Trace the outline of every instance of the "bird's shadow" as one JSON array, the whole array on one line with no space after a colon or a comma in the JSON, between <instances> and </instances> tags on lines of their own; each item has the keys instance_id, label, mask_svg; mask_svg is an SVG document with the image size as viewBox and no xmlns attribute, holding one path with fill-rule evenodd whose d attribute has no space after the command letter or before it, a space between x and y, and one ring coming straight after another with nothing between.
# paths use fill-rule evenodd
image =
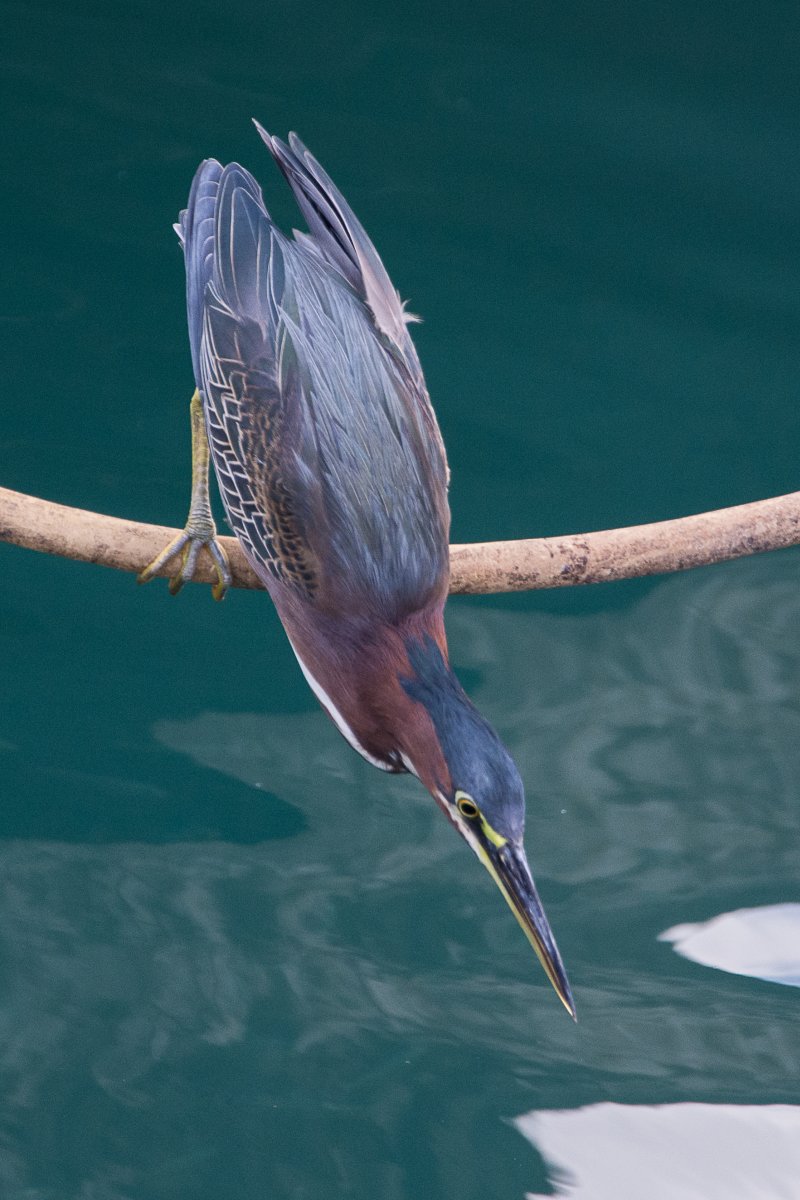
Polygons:
<instances>
[{"instance_id":1,"label":"bird's shadow","mask_svg":"<svg viewBox=\"0 0 800 1200\"><path fill-rule=\"evenodd\" d=\"M0 839L25 839L87 844L141 843L146 844L216 841L246 845L296 836L307 827L303 812L268 790L258 790L236 779L210 770L171 750L150 744L142 755L121 754L118 746L106 764L97 752L90 766L51 764L8 749L3 755L4 802L0 807Z\"/></svg>"}]
</instances>

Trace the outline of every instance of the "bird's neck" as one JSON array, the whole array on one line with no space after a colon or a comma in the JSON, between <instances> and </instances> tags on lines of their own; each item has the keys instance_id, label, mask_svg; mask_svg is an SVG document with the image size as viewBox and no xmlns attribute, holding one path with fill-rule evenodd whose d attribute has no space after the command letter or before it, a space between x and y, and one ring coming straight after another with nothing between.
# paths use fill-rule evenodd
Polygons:
<instances>
[{"instance_id":1,"label":"bird's neck","mask_svg":"<svg viewBox=\"0 0 800 1200\"><path fill-rule=\"evenodd\" d=\"M428 707L428 699L444 686L464 696L449 667L442 604L418 612L398 626L334 622L329 623L318 613L281 613L289 639L312 690L346 739L370 762L388 771L411 770L434 795L449 790L449 772Z\"/></svg>"}]
</instances>

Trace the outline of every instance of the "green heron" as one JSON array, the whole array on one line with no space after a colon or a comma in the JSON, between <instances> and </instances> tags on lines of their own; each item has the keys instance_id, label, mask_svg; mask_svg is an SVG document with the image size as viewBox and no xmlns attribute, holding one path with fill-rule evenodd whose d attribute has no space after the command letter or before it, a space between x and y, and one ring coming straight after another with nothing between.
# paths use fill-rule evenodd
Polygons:
<instances>
[{"instance_id":1,"label":"green heron","mask_svg":"<svg viewBox=\"0 0 800 1200\"><path fill-rule=\"evenodd\" d=\"M221 598L230 583L228 564L216 538L208 494L209 448L230 526L271 596L307 682L346 740L370 763L388 772L409 772L418 777L494 879L526 934L564 1007L576 1016L570 986L522 847L526 805L519 770L493 729L470 702L449 665L443 613L448 592L449 476L445 451L401 302L374 247L338 188L294 134L286 145L255 124L293 193L310 230L288 239L272 222L255 179L237 163L202 162L176 229L185 253L189 334L196 388L191 405L193 456L192 500L186 528L139 577L145 582L175 554L183 557L171 591L191 577L201 547L207 547L216 565L215 597Z\"/></svg>"}]
</instances>

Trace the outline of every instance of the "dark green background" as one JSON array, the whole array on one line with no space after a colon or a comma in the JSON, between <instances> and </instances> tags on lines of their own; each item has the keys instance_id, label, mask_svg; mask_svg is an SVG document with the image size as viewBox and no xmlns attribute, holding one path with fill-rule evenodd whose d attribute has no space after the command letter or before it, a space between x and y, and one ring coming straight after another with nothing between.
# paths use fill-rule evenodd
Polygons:
<instances>
[{"instance_id":1,"label":"dark green background","mask_svg":"<svg viewBox=\"0 0 800 1200\"><path fill-rule=\"evenodd\" d=\"M795 1103L800 1075L797 991L689 964L655 938L665 927L745 906L800 899L800 557L794 551L676 577L575 591L451 603L449 626L455 665L518 759L529 792L529 853L575 988L581 1024L568 1021L495 889L413 780L382 777L350 753L312 703L266 596L235 593L220 608L198 587L171 601L162 583L138 590L131 577L1 547L2 720L0 752L0 1193L9 1200L516 1199L561 1186L508 1119L525 1112L600 1103ZM798 488L800 353L798 16L796 4L708 3L290 3L30 3L2 7L1 484L86 508L176 525L186 511L190 380L180 253L171 227L202 156L241 160L261 177L275 218L297 221L287 192L248 122L254 115L279 134L297 128L347 194L422 324L414 331L453 465L454 540L556 533L662 519Z\"/></svg>"}]
</instances>

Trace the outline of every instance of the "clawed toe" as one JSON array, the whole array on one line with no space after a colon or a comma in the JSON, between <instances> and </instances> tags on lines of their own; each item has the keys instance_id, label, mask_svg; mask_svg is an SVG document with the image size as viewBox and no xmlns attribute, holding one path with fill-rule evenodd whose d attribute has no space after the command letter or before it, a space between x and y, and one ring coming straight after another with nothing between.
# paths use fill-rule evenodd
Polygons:
<instances>
[{"instance_id":1,"label":"clawed toe","mask_svg":"<svg viewBox=\"0 0 800 1200\"><path fill-rule=\"evenodd\" d=\"M223 599L231 584L231 575L227 556L216 536L216 530L193 532L187 527L162 550L138 575L137 582L141 584L147 583L163 570L170 561L180 555L181 559L180 569L169 578L169 593L177 596L185 583L193 579L201 549L206 548L213 562L217 581L212 586L212 597L218 601Z\"/></svg>"}]
</instances>

